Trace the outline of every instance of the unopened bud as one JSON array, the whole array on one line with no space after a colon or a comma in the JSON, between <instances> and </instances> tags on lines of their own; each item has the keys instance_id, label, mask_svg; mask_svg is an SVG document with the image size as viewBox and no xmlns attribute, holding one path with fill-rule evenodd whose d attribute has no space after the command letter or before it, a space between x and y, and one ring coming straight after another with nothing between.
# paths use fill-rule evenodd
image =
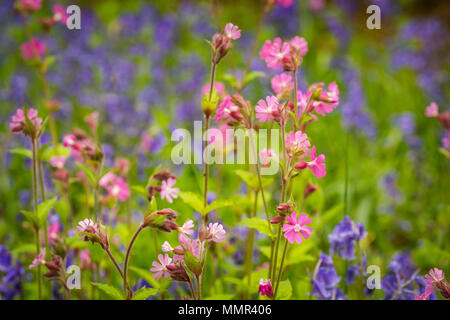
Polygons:
<instances>
[{"instance_id":1,"label":"unopened bud","mask_svg":"<svg viewBox=\"0 0 450 320\"><path fill-rule=\"evenodd\" d=\"M284 219L285 218L281 216L277 216L273 218L270 221L271 224L277 224L281 223Z\"/></svg>"},{"instance_id":2,"label":"unopened bud","mask_svg":"<svg viewBox=\"0 0 450 320\"><path fill-rule=\"evenodd\" d=\"M300 170L302 170L306 168L307 167L307 163L303 161L300 161L298 162L294 165L295 169Z\"/></svg>"}]
</instances>

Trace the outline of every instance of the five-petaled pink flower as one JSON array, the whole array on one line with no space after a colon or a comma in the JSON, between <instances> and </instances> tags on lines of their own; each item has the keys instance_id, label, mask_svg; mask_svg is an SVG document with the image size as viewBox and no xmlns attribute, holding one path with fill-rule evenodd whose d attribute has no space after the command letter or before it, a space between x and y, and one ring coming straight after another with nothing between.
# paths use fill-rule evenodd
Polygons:
<instances>
[{"instance_id":1,"label":"five-petaled pink flower","mask_svg":"<svg viewBox=\"0 0 450 320\"><path fill-rule=\"evenodd\" d=\"M59 169L63 168L66 162L67 158L66 156L55 156L51 157L49 162L52 167L59 168Z\"/></svg>"},{"instance_id":2,"label":"five-petaled pink flower","mask_svg":"<svg viewBox=\"0 0 450 320\"><path fill-rule=\"evenodd\" d=\"M430 117L437 117L439 113L438 106L435 102L431 102L429 106L426 107L425 112L425 116Z\"/></svg>"},{"instance_id":3,"label":"five-petaled pink flower","mask_svg":"<svg viewBox=\"0 0 450 320\"><path fill-rule=\"evenodd\" d=\"M286 143L286 150L287 154L291 157L297 154L302 152L306 152L308 147L310 147L310 143L307 139L307 135L301 131L297 131L297 132L290 131L287 135L285 139Z\"/></svg>"},{"instance_id":4,"label":"five-petaled pink flower","mask_svg":"<svg viewBox=\"0 0 450 320\"><path fill-rule=\"evenodd\" d=\"M188 235L192 235L194 231L193 232L194 225L193 220L189 219L183 224L183 226L179 228L179 231L183 233Z\"/></svg>"},{"instance_id":5,"label":"five-petaled pink flower","mask_svg":"<svg viewBox=\"0 0 450 320\"><path fill-rule=\"evenodd\" d=\"M174 249L173 248L168 241L165 241L162 245L161 247L163 252L172 252Z\"/></svg>"},{"instance_id":6,"label":"five-petaled pink flower","mask_svg":"<svg viewBox=\"0 0 450 320\"><path fill-rule=\"evenodd\" d=\"M238 26L234 25L231 23L227 23L224 30L225 36L230 39L235 40L240 38L241 34L241 30L239 30Z\"/></svg>"},{"instance_id":7,"label":"five-petaled pink flower","mask_svg":"<svg viewBox=\"0 0 450 320\"><path fill-rule=\"evenodd\" d=\"M57 241L59 237L59 233L61 230L60 223L57 221L56 221L51 224L51 225L47 227L47 233L49 241Z\"/></svg>"},{"instance_id":8,"label":"five-petaled pink flower","mask_svg":"<svg viewBox=\"0 0 450 320\"><path fill-rule=\"evenodd\" d=\"M290 52L290 46L288 42L283 42L280 38L276 37L273 41L267 40L263 46L260 52L260 56L266 63L268 67L274 69L278 69L282 67L284 63L282 63L284 58L289 56Z\"/></svg>"},{"instance_id":9,"label":"five-petaled pink flower","mask_svg":"<svg viewBox=\"0 0 450 320\"><path fill-rule=\"evenodd\" d=\"M428 284L431 285L438 283L445 279L445 276L442 270L437 269L439 268L433 268L435 269L430 269L429 274L425 275L425 278Z\"/></svg>"},{"instance_id":10,"label":"five-petaled pink flower","mask_svg":"<svg viewBox=\"0 0 450 320\"><path fill-rule=\"evenodd\" d=\"M433 293L434 289L432 285L427 285L425 288L424 293L423 293L419 295L415 296L415 300L428 300L431 294Z\"/></svg>"},{"instance_id":11,"label":"five-petaled pink flower","mask_svg":"<svg viewBox=\"0 0 450 320\"><path fill-rule=\"evenodd\" d=\"M182 248L183 249L189 252L199 259L200 256L200 244L198 240L191 240L187 235L183 233L179 233L178 235L178 239L180 244ZM179 248L178 247L174 249L174 250Z\"/></svg>"},{"instance_id":12,"label":"five-petaled pink flower","mask_svg":"<svg viewBox=\"0 0 450 320\"><path fill-rule=\"evenodd\" d=\"M38 257L33 260L31 266L30 264L29 269L36 267L41 264L45 264L45 260L46 248L43 248L41 252L42 253L39 253Z\"/></svg>"},{"instance_id":13,"label":"five-petaled pink flower","mask_svg":"<svg viewBox=\"0 0 450 320\"><path fill-rule=\"evenodd\" d=\"M259 100L257 105L255 106L256 116L257 119L262 122L267 122L271 121L275 117L279 115L278 107L279 109L278 99L274 96L267 96L265 102L263 99Z\"/></svg>"},{"instance_id":14,"label":"five-petaled pink flower","mask_svg":"<svg viewBox=\"0 0 450 320\"><path fill-rule=\"evenodd\" d=\"M226 96L223 100L219 107L216 111L215 115L213 116L214 120L218 122L219 121L223 119L229 119L232 112L237 112L239 111L239 107L233 104L230 96Z\"/></svg>"},{"instance_id":15,"label":"five-petaled pink flower","mask_svg":"<svg viewBox=\"0 0 450 320\"><path fill-rule=\"evenodd\" d=\"M17 109L16 113L11 117L11 121L9 124L10 127L10 131L17 134L21 133L25 133L24 131L26 124L25 115L23 109ZM42 118L37 117L37 113L38 113L36 110L32 108L28 110L28 117L34 126L36 131L39 131L41 127L42 119Z\"/></svg>"},{"instance_id":16,"label":"five-petaled pink flower","mask_svg":"<svg viewBox=\"0 0 450 320\"><path fill-rule=\"evenodd\" d=\"M28 42L21 44L22 58L26 60L31 59L37 58L35 59L40 59L43 54L45 53L46 49L46 45L38 39L37 38L33 38Z\"/></svg>"},{"instance_id":17,"label":"five-petaled pink flower","mask_svg":"<svg viewBox=\"0 0 450 320\"><path fill-rule=\"evenodd\" d=\"M215 224L210 223L207 228L207 235L206 239L218 243L223 241L226 237L226 232L222 225L216 222Z\"/></svg>"},{"instance_id":18,"label":"five-petaled pink flower","mask_svg":"<svg viewBox=\"0 0 450 320\"><path fill-rule=\"evenodd\" d=\"M276 153L271 149L264 148L259 152L260 162L262 167L266 167L266 168L270 166L271 161L276 159L277 157Z\"/></svg>"},{"instance_id":19,"label":"five-petaled pink flower","mask_svg":"<svg viewBox=\"0 0 450 320\"><path fill-rule=\"evenodd\" d=\"M286 217L287 222L283 226L284 237L292 244L295 240L299 245L303 240L302 235L306 239L308 239L313 230L305 225L309 224L312 221L306 213L301 213L297 220L297 213L293 212L290 216Z\"/></svg>"},{"instance_id":20,"label":"five-petaled pink flower","mask_svg":"<svg viewBox=\"0 0 450 320\"><path fill-rule=\"evenodd\" d=\"M161 199L165 199L170 203L174 202L172 198L177 198L178 196L179 190L180 192L179 188L173 188L174 184L175 186L176 180L174 179L170 178L167 180L162 182L161 191Z\"/></svg>"},{"instance_id":21,"label":"five-petaled pink flower","mask_svg":"<svg viewBox=\"0 0 450 320\"><path fill-rule=\"evenodd\" d=\"M159 263L155 261L152 263L153 267L149 270L153 272L154 272L152 276L154 278L158 280L160 279L162 275L164 275L164 279L167 279L170 275L168 271L167 266L168 265L172 262L172 258L169 257L166 253L164 257L162 254L159 254L158 257L160 263Z\"/></svg>"},{"instance_id":22,"label":"five-petaled pink flower","mask_svg":"<svg viewBox=\"0 0 450 320\"><path fill-rule=\"evenodd\" d=\"M68 16L64 7L60 5L56 4L55 4L52 9L53 13L53 18L56 22L60 22L64 24L66 24L68 17Z\"/></svg>"},{"instance_id":23,"label":"five-petaled pink flower","mask_svg":"<svg viewBox=\"0 0 450 320\"><path fill-rule=\"evenodd\" d=\"M35 11L40 9L42 5L42 0L19 0L19 2L22 8L29 11Z\"/></svg>"},{"instance_id":24,"label":"five-petaled pink flower","mask_svg":"<svg viewBox=\"0 0 450 320\"><path fill-rule=\"evenodd\" d=\"M265 296L265 294L268 298L272 298L274 294L270 279L265 279L261 278L259 282L259 286L258 293L259 293L263 296Z\"/></svg>"},{"instance_id":25,"label":"five-petaled pink flower","mask_svg":"<svg viewBox=\"0 0 450 320\"><path fill-rule=\"evenodd\" d=\"M308 167L316 177L321 178L325 176L326 175L326 171L324 162L326 157L322 154L320 154L317 158L316 155L316 149L314 145L311 149L310 154L310 161L306 162Z\"/></svg>"},{"instance_id":26,"label":"five-petaled pink flower","mask_svg":"<svg viewBox=\"0 0 450 320\"><path fill-rule=\"evenodd\" d=\"M282 96L286 95L292 90L294 86L292 77L290 74L286 73L282 73L282 74L277 75L271 79L271 84L272 88L277 95Z\"/></svg>"},{"instance_id":27,"label":"five-petaled pink flower","mask_svg":"<svg viewBox=\"0 0 450 320\"><path fill-rule=\"evenodd\" d=\"M109 172L103 176L99 181L99 185L103 186L108 192L109 197L117 198L119 201L124 202L128 199L130 195L130 191L127 184L123 178L116 176L113 172Z\"/></svg>"},{"instance_id":28,"label":"five-petaled pink flower","mask_svg":"<svg viewBox=\"0 0 450 320\"><path fill-rule=\"evenodd\" d=\"M302 37L296 36L290 40L289 43L291 47L291 48L294 52L294 54L298 54L300 56L305 56L308 50L308 46L307 41Z\"/></svg>"}]
</instances>

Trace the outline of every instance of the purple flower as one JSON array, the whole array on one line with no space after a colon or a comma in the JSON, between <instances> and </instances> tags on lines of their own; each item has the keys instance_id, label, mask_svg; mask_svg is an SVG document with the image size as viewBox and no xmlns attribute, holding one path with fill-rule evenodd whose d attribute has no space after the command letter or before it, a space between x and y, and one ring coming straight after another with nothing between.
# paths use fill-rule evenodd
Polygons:
<instances>
[{"instance_id":1,"label":"purple flower","mask_svg":"<svg viewBox=\"0 0 450 320\"><path fill-rule=\"evenodd\" d=\"M328 237L329 241L331 245L331 254L337 253L341 258L348 260L355 260L355 243L363 238L366 234L364 228L362 224L357 224L350 219L349 216L345 216L341 223L336 225L332 233Z\"/></svg>"},{"instance_id":2,"label":"purple flower","mask_svg":"<svg viewBox=\"0 0 450 320\"><path fill-rule=\"evenodd\" d=\"M333 264L332 258L320 252L320 256L318 264L317 264L315 273L312 278L313 292L314 296L321 300L342 300L346 299L346 298L342 291L338 286L341 279L337 274L336 270Z\"/></svg>"},{"instance_id":3,"label":"purple flower","mask_svg":"<svg viewBox=\"0 0 450 320\"><path fill-rule=\"evenodd\" d=\"M6 246L0 246L0 298L4 300L11 300L22 291L21 280L22 276L24 275L25 271L21 264L18 260L14 261L11 255L8 250Z\"/></svg>"}]
</instances>

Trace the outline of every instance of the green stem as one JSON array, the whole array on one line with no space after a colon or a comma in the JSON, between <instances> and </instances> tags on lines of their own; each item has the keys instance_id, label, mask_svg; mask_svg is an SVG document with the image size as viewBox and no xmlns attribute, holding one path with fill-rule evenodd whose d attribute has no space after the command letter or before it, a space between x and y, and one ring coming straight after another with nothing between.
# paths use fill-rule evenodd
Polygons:
<instances>
[{"instance_id":1,"label":"green stem","mask_svg":"<svg viewBox=\"0 0 450 320\"><path fill-rule=\"evenodd\" d=\"M44 185L43 168L42 161L38 154L39 152L39 143L36 139L35 142L36 146L36 153L38 156L37 162L38 166L38 171L40 187L41 195L41 200L43 203L46 199L45 184ZM50 259L50 254L48 237L47 226L47 219L45 219L43 223L44 233L44 240L46 251L46 259Z\"/></svg>"},{"instance_id":2,"label":"green stem","mask_svg":"<svg viewBox=\"0 0 450 320\"><path fill-rule=\"evenodd\" d=\"M297 69L294 69L293 71L294 85L294 89L293 96L294 96L293 100L295 116L294 126L295 130L297 130L298 112L297 92L298 88L297 77Z\"/></svg>"},{"instance_id":3,"label":"green stem","mask_svg":"<svg viewBox=\"0 0 450 320\"><path fill-rule=\"evenodd\" d=\"M285 240L283 251L280 268L278 275L277 282L276 280L276 285L273 299L276 299L276 297L278 289L282 274L283 270L284 263L286 255L288 242L287 237Z\"/></svg>"},{"instance_id":4,"label":"green stem","mask_svg":"<svg viewBox=\"0 0 450 320\"><path fill-rule=\"evenodd\" d=\"M346 135L345 152L345 178L344 197L344 214L347 214L348 212L348 195L349 175L349 169L348 165L349 151L349 133L348 131Z\"/></svg>"},{"instance_id":5,"label":"green stem","mask_svg":"<svg viewBox=\"0 0 450 320\"><path fill-rule=\"evenodd\" d=\"M38 220L38 201L37 178L37 155L36 144L35 139L31 139L32 145L32 186L33 192L34 210L34 214ZM37 272L38 294L38 299L41 300L42 298L41 272L41 265L37 265ZM41 250L40 241L39 231L39 227L36 223L34 230L35 232L36 250L36 254L39 255Z\"/></svg>"},{"instance_id":6,"label":"green stem","mask_svg":"<svg viewBox=\"0 0 450 320\"><path fill-rule=\"evenodd\" d=\"M123 284L125 296L128 300L132 298L132 291L127 292L128 285L127 276L128 264L131 252L132 247L136 239L139 234L143 229L143 225L140 225L138 229L137 229L130 242L127 249L124 262L123 277Z\"/></svg>"}]
</instances>

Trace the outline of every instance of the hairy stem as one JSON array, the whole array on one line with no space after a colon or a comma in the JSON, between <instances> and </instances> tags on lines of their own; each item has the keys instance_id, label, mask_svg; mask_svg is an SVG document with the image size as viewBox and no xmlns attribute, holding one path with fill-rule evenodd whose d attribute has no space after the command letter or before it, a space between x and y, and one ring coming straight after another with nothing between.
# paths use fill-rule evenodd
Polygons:
<instances>
[{"instance_id":1,"label":"hairy stem","mask_svg":"<svg viewBox=\"0 0 450 320\"><path fill-rule=\"evenodd\" d=\"M127 249L124 262L123 277L123 284L125 296L127 299L131 299L132 295L132 291L127 292L128 286L127 276L128 264L131 252L132 247L136 239L139 234L143 229L143 225L140 225L133 236L127 248Z\"/></svg>"}]
</instances>

